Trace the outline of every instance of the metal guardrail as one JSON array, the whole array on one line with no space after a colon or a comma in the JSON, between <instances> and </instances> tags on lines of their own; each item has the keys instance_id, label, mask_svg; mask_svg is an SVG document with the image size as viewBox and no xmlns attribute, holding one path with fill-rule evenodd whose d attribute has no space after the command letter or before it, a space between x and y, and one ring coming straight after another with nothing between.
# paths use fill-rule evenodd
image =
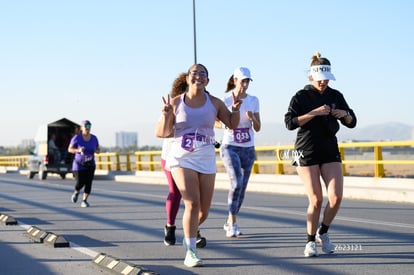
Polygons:
<instances>
[{"instance_id":1,"label":"metal guardrail","mask_svg":"<svg viewBox=\"0 0 414 275\"><path fill-rule=\"evenodd\" d=\"M4 166L11 167L9 166L16 167L27 167L27 160L29 156L23 155L25 156L0 156L0 167L3 166Z\"/></svg>"},{"instance_id":2,"label":"metal guardrail","mask_svg":"<svg viewBox=\"0 0 414 275\"><path fill-rule=\"evenodd\" d=\"M410 148L414 147L414 140L408 141L369 142L361 142L339 143L339 147L343 163L343 170L344 176L347 172L347 165L364 165L369 164L374 166L374 177L386 177L384 166L393 164L402 165L414 165L414 159L384 159L383 148L398 148L405 147ZM130 154L104 153L96 154L96 161L98 169L114 171L142 171L144 170L153 171L161 169L160 162L161 150L155 151L138 151ZM273 166L272 170L277 174L285 174L285 167L291 164L293 158L297 157L300 152L294 152L294 145L278 145L276 146L259 146L255 147L257 159L254 164L252 172L257 174L263 171L270 170L265 167ZM0 156L0 166L4 166L27 167L27 159L31 156ZM362 152L372 152L373 159L349 159L347 151L352 150ZM217 158L217 165L223 165L218 155L219 150L216 148Z\"/></svg>"}]
</instances>

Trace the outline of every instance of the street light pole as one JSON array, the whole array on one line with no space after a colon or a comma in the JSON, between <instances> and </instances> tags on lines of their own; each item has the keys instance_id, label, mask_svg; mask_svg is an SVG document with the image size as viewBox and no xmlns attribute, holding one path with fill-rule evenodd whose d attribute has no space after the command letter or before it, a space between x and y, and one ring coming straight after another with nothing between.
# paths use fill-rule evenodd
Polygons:
<instances>
[{"instance_id":1,"label":"street light pole","mask_svg":"<svg viewBox=\"0 0 414 275\"><path fill-rule=\"evenodd\" d=\"M195 0L193 0L193 30L194 46L194 64L197 64L197 57L196 40L196 27L195 10Z\"/></svg>"}]
</instances>

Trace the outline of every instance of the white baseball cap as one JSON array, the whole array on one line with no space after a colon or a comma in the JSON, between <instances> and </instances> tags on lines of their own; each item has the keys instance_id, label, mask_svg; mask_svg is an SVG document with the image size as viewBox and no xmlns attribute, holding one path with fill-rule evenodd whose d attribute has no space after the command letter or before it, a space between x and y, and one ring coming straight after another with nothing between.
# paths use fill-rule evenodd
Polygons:
<instances>
[{"instance_id":1,"label":"white baseball cap","mask_svg":"<svg viewBox=\"0 0 414 275\"><path fill-rule=\"evenodd\" d=\"M239 67L237 68L236 68L233 74L233 77L239 79L237 80L250 79L252 82L251 74L249 69L245 67Z\"/></svg>"},{"instance_id":2,"label":"white baseball cap","mask_svg":"<svg viewBox=\"0 0 414 275\"><path fill-rule=\"evenodd\" d=\"M331 66L329 65L314 65L316 66L311 66L309 75L313 77L311 78L315 81L326 80L336 80L334 75L331 72Z\"/></svg>"}]
</instances>

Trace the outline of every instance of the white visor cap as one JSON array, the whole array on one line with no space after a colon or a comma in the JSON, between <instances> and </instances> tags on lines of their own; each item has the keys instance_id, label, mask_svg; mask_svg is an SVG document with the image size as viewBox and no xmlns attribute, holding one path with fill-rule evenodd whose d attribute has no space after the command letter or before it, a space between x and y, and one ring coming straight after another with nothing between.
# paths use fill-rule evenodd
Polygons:
<instances>
[{"instance_id":1,"label":"white visor cap","mask_svg":"<svg viewBox=\"0 0 414 275\"><path fill-rule=\"evenodd\" d=\"M310 71L310 75L314 81L329 80L336 80L334 75L331 72L331 66L329 65L317 65L315 66L311 66Z\"/></svg>"}]
</instances>

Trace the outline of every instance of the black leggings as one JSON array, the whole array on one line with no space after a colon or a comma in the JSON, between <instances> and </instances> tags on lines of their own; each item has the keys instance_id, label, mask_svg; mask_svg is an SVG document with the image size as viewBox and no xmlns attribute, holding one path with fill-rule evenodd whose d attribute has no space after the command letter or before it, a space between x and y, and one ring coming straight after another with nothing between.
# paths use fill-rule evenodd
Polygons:
<instances>
[{"instance_id":1,"label":"black leggings","mask_svg":"<svg viewBox=\"0 0 414 275\"><path fill-rule=\"evenodd\" d=\"M94 177L95 167L90 167L90 168L84 170L80 170L74 171L73 172L76 182L75 189L78 193L84 186L84 193L90 194L92 187L92 182Z\"/></svg>"}]
</instances>

